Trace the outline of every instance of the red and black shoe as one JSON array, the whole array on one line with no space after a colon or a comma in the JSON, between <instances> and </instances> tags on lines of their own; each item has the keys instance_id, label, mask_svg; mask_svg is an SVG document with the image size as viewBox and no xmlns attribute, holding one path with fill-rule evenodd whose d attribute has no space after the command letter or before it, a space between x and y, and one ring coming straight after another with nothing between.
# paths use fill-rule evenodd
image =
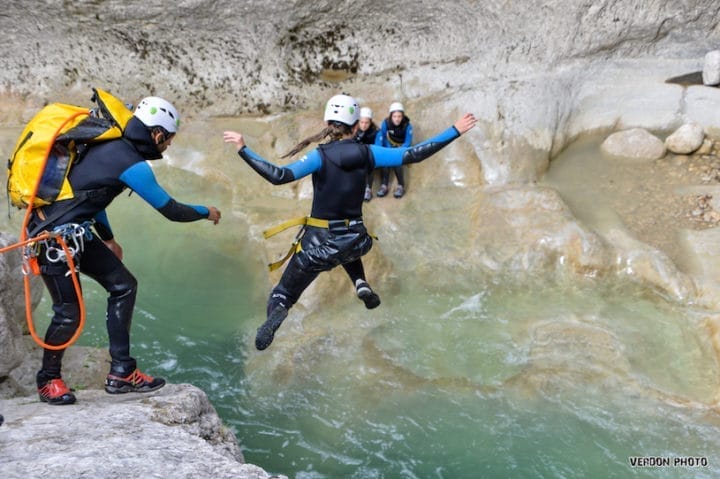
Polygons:
<instances>
[{"instance_id":1,"label":"red and black shoe","mask_svg":"<svg viewBox=\"0 0 720 479\"><path fill-rule=\"evenodd\" d=\"M155 378L141 372L137 367L131 374L125 377L120 377L109 373L105 380L105 392L112 394L119 394L131 392L139 392L143 393L157 390L163 387L166 382L163 378Z\"/></svg>"},{"instance_id":2,"label":"red and black shoe","mask_svg":"<svg viewBox=\"0 0 720 479\"><path fill-rule=\"evenodd\" d=\"M41 401L53 405L66 405L76 403L76 397L66 385L62 379L58 378L56 379L51 379L41 387L38 387L38 393Z\"/></svg>"}]
</instances>

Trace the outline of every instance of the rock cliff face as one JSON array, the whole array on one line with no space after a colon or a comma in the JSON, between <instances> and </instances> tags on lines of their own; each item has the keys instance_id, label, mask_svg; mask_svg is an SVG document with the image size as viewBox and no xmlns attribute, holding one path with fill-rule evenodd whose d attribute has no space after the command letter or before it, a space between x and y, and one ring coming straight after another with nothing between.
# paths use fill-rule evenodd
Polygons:
<instances>
[{"instance_id":1,"label":"rock cliff face","mask_svg":"<svg viewBox=\"0 0 720 479\"><path fill-rule=\"evenodd\" d=\"M20 366L27 354L23 339L23 330L25 322L24 292L21 272L21 251L16 249L0 256L0 379L9 377L13 370ZM37 278L33 278L33 294L32 303L36 306L40 299L42 291ZM17 238L0 231L0 248L16 243ZM0 393L7 386L0 380Z\"/></svg>"},{"instance_id":2,"label":"rock cliff face","mask_svg":"<svg viewBox=\"0 0 720 479\"><path fill-rule=\"evenodd\" d=\"M447 76L424 74L423 83L435 83L435 89L472 87L479 90L496 81L511 81L581 61L656 57L700 58L717 43L716 4L709 0L682 2L663 0L630 3L613 0L578 2L567 0L513 2L415 2L410 9L406 2L370 0L350 2L289 2L180 0L170 8L163 1L34 1L6 4L0 22L3 32L0 84L5 92L40 101L73 92L83 95L87 84L100 84L122 96L133 99L151 91L215 114L272 111L316 102L315 87L333 90L341 79L380 77L386 85L384 95L393 96L402 76L415 77L418 67L454 66L459 75Z\"/></svg>"}]
</instances>

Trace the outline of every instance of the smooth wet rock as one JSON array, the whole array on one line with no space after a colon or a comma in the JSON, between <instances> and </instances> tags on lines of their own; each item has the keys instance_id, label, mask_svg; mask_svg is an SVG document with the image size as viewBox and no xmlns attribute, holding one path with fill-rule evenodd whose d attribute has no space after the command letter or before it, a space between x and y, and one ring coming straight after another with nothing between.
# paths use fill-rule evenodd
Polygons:
<instances>
[{"instance_id":1,"label":"smooth wet rock","mask_svg":"<svg viewBox=\"0 0 720 479\"><path fill-rule=\"evenodd\" d=\"M601 145L601 151L612 156L638 160L655 160L663 157L666 152L666 148L662 140L657 137L646 130L641 128L634 128L610 134Z\"/></svg>"},{"instance_id":2,"label":"smooth wet rock","mask_svg":"<svg viewBox=\"0 0 720 479\"><path fill-rule=\"evenodd\" d=\"M680 127L665 139L665 145L670 152L677 154L689 154L694 152L702 146L705 138L703 127L696 123L686 123Z\"/></svg>"}]
</instances>

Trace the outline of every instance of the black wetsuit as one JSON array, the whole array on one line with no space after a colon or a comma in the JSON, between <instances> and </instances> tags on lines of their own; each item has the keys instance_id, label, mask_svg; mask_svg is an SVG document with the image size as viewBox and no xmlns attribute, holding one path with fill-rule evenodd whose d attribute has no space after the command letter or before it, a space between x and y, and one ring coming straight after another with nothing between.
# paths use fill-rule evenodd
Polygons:
<instances>
[{"instance_id":1,"label":"black wetsuit","mask_svg":"<svg viewBox=\"0 0 720 479\"><path fill-rule=\"evenodd\" d=\"M148 128L134 117L126 126L123 138L102 143L90 147L81 160L70 172L69 180L78 199L63 200L37 210L33 215L28 227L30 235L67 224L85 224L87 231L83 249L74 256L74 261L80 272L95 280L109 293L106 318L111 360L111 374L124 377L136 368L136 360L130 356L130 342L129 333L137 289L137 281L120 260L103 242L114 238L104 209L128 186L171 221L193 221L209 217L207 207L177 203L157 183L147 161L162 158ZM79 325L80 313L78 300L66 261L53 262L46 256L47 248L57 247L54 241L41 247L38 256L42 277L52 300L54 314L45 336L45 343L51 345L64 344L72 337ZM55 351L46 349L43 357L42 368L38 373L38 385L61 376L61 363L64 350ZM91 222L96 231L89 229Z\"/></svg>"}]
</instances>

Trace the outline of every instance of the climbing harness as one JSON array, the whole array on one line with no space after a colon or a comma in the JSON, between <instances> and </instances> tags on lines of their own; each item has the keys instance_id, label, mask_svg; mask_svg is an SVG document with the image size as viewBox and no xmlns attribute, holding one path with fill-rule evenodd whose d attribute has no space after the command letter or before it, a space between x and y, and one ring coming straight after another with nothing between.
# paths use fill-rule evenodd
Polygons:
<instances>
[{"instance_id":1,"label":"climbing harness","mask_svg":"<svg viewBox=\"0 0 720 479\"><path fill-rule=\"evenodd\" d=\"M338 227L348 227L363 224L362 218L352 219L332 220L320 219L308 216L304 216L288 220L264 231L262 236L267 239L294 226L303 226L297 234L286 255L279 260L268 264L269 271L274 271L281 267L293 254L302 250L301 241L307 226L328 229L332 229ZM370 235L375 241L379 240L376 236Z\"/></svg>"},{"instance_id":2,"label":"climbing harness","mask_svg":"<svg viewBox=\"0 0 720 479\"><path fill-rule=\"evenodd\" d=\"M23 238L19 242L0 249L0 254L16 249L23 248L22 270L23 274L26 317L30 335L39 346L49 350L63 350L75 342L79 337L85 324L86 314L85 306L82 297L78 274L74 257L77 252L82 250L87 233L84 226L76 225L80 228L73 228L71 235L73 242L73 249L68 245L62 231L44 232L30 239L24 238L26 229L23 227ZM37 256L39 245L51 241L60 246L56 252L57 261L64 260L68 265L68 273L71 277L78 300L78 304L80 312L80 321L76 332L66 343L58 345L50 345L46 343L38 336L34 326L32 315L32 303L30 283L30 276L40 274ZM75 233L81 233L79 239Z\"/></svg>"},{"instance_id":3,"label":"climbing harness","mask_svg":"<svg viewBox=\"0 0 720 479\"><path fill-rule=\"evenodd\" d=\"M84 250L84 241L93 239L92 233L90 229L94 221L87 221L81 224L70 223L56 227L52 232L55 235L63 238L67 246L67 250L74 260L76 254ZM51 263L68 262L66 250L64 248L55 246L58 242L42 241L44 247L46 259Z\"/></svg>"}]
</instances>

